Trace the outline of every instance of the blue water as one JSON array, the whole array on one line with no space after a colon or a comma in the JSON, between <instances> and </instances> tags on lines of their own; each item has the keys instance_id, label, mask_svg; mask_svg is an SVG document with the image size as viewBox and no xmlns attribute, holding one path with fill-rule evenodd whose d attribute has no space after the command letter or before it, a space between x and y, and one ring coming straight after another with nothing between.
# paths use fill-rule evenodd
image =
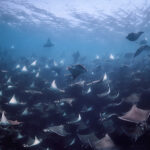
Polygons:
<instances>
[{"instance_id":1,"label":"blue water","mask_svg":"<svg viewBox=\"0 0 150 150\"><path fill-rule=\"evenodd\" d=\"M88 1L83 0L82 3L78 0L70 2L71 1L66 0L60 1L58 0L54 1L50 0L37 1L31 0L24 1L26 0L17 1L19 0L0 0L0 45L1 47L10 49L12 45L14 46L13 55L29 55L33 53L40 55L49 55L55 57L55 58L60 56L63 54L68 60L72 52L79 50L81 54L85 55L89 58L93 58L97 55L108 55L111 53L116 54L121 53L123 54L127 52L134 52L139 45L136 43L130 42L125 39L126 35L130 32L144 31L145 33L141 39L145 38L149 38L150 16L150 2L147 0L139 0L133 1L129 0L125 1L113 0L100 1L96 0L92 1L88 0ZM56 45L49 50L44 50L43 45L48 37Z\"/></svg>"}]
</instances>

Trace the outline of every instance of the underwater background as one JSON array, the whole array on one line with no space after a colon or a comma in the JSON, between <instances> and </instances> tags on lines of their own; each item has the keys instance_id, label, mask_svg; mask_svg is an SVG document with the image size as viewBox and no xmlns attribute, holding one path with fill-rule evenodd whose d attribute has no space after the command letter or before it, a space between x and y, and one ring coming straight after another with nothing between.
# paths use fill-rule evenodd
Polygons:
<instances>
[{"instance_id":1,"label":"underwater background","mask_svg":"<svg viewBox=\"0 0 150 150\"><path fill-rule=\"evenodd\" d=\"M150 65L150 0L46 0L0 0L0 150L104 150L150 150L150 145L149 141L150 137Z\"/></svg>"}]
</instances>

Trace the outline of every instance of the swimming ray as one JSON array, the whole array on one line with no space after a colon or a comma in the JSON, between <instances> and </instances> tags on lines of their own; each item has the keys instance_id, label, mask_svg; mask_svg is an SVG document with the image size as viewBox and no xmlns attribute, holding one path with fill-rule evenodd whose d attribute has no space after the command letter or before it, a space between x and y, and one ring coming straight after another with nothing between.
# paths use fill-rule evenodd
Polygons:
<instances>
[{"instance_id":1,"label":"swimming ray","mask_svg":"<svg viewBox=\"0 0 150 150\"><path fill-rule=\"evenodd\" d=\"M18 133L17 138L18 139L22 139L24 136L20 133Z\"/></svg>"},{"instance_id":2,"label":"swimming ray","mask_svg":"<svg viewBox=\"0 0 150 150\"><path fill-rule=\"evenodd\" d=\"M23 72L27 72L28 70L26 66L23 66L22 71Z\"/></svg>"},{"instance_id":3,"label":"swimming ray","mask_svg":"<svg viewBox=\"0 0 150 150\"><path fill-rule=\"evenodd\" d=\"M64 93L65 91L60 89L59 90L56 84L56 81L54 79L51 84L51 89L55 91L58 91Z\"/></svg>"},{"instance_id":4,"label":"swimming ray","mask_svg":"<svg viewBox=\"0 0 150 150\"><path fill-rule=\"evenodd\" d=\"M31 65L32 66L36 66L37 62L37 60L36 60L32 62Z\"/></svg>"},{"instance_id":5,"label":"swimming ray","mask_svg":"<svg viewBox=\"0 0 150 150\"><path fill-rule=\"evenodd\" d=\"M5 115L4 111L3 110L0 122L1 125L9 125L10 124L8 120Z\"/></svg>"},{"instance_id":6,"label":"swimming ray","mask_svg":"<svg viewBox=\"0 0 150 150\"><path fill-rule=\"evenodd\" d=\"M103 77L103 81L106 81L108 78L106 72Z\"/></svg>"},{"instance_id":7,"label":"swimming ray","mask_svg":"<svg viewBox=\"0 0 150 150\"><path fill-rule=\"evenodd\" d=\"M81 120L82 119L80 114L79 114L77 119L73 119L72 121L67 122L67 124L74 124L80 122Z\"/></svg>"},{"instance_id":8,"label":"swimming ray","mask_svg":"<svg viewBox=\"0 0 150 150\"><path fill-rule=\"evenodd\" d=\"M115 58L113 54L110 54L109 58L112 60L116 59Z\"/></svg>"},{"instance_id":9,"label":"swimming ray","mask_svg":"<svg viewBox=\"0 0 150 150\"><path fill-rule=\"evenodd\" d=\"M77 134L79 139L83 144L91 146L93 148L92 142L93 143L99 140L94 133L90 133L85 135Z\"/></svg>"},{"instance_id":10,"label":"swimming ray","mask_svg":"<svg viewBox=\"0 0 150 150\"><path fill-rule=\"evenodd\" d=\"M64 125L59 125L57 126L53 126L43 130L45 132L50 132L55 133L60 136L67 136L69 133L65 131Z\"/></svg>"},{"instance_id":11,"label":"swimming ray","mask_svg":"<svg viewBox=\"0 0 150 150\"><path fill-rule=\"evenodd\" d=\"M6 118L4 111L3 110L2 115L0 122L1 125L18 125L22 124L22 122L18 122L16 119L15 121L9 120Z\"/></svg>"},{"instance_id":12,"label":"swimming ray","mask_svg":"<svg viewBox=\"0 0 150 150\"><path fill-rule=\"evenodd\" d=\"M91 87L89 87L86 93L88 94L91 93Z\"/></svg>"},{"instance_id":13,"label":"swimming ray","mask_svg":"<svg viewBox=\"0 0 150 150\"><path fill-rule=\"evenodd\" d=\"M106 92L99 94L96 95L100 98L101 98L109 95L111 91L110 92L110 87L108 83L108 90Z\"/></svg>"},{"instance_id":14,"label":"swimming ray","mask_svg":"<svg viewBox=\"0 0 150 150\"><path fill-rule=\"evenodd\" d=\"M20 68L20 64L17 64L16 67L16 69L19 69Z\"/></svg>"},{"instance_id":15,"label":"swimming ray","mask_svg":"<svg viewBox=\"0 0 150 150\"><path fill-rule=\"evenodd\" d=\"M96 150L115 150L113 149L117 150L117 147L116 146L108 134L106 134L105 137L104 137L101 139L95 142L92 142L92 144L95 149Z\"/></svg>"},{"instance_id":16,"label":"swimming ray","mask_svg":"<svg viewBox=\"0 0 150 150\"><path fill-rule=\"evenodd\" d=\"M37 79L39 76L39 72L37 72L35 76Z\"/></svg>"},{"instance_id":17,"label":"swimming ray","mask_svg":"<svg viewBox=\"0 0 150 150\"><path fill-rule=\"evenodd\" d=\"M134 32L130 33L125 37L129 40L131 41L135 41L145 32L142 32L132 33Z\"/></svg>"},{"instance_id":18,"label":"swimming ray","mask_svg":"<svg viewBox=\"0 0 150 150\"><path fill-rule=\"evenodd\" d=\"M27 116L27 115L31 114L28 109L29 108L25 108L23 112L22 113L23 116Z\"/></svg>"},{"instance_id":19,"label":"swimming ray","mask_svg":"<svg viewBox=\"0 0 150 150\"><path fill-rule=\"evenodd\" d=\"M43 47L48 48L55 46L54 45L49 38L48 38L47 42L43 45Z\"/></svg>"},{"instance_id":20,"label":"swimming ray","mask_svg":"<svg viewBox=\"0 0 150 150\"><path fill-rule=\"evenodd\" d=\"M75 137L70 143L69 146L72 146L76 141Z\"/></svg>"},{"instance_id":21,"label":"swimming ray","mask_svg":"<svg viewBox=\"0 0 150 150\"><path fill-rule=\"evenodd\" d=\"M79 64L78 65L74 65L67 68L70 72L74 80L76 78L81 74L87 72L87 69L83 66Z\"/></svg>"},{"instance_id":22,"label":"swimming ray","mask_svg":"<svg viewBox=\"0 0 150 150\"><path fill-rule=\"evenodd\" d=\"M40 144L41 143L41 139L40 141L35 135L35 138L32 144L24 144L23 147L32 147Z\"/></svg>"},{"instance_id":23,"label":"swimming ray","mask_svg":"<svg viewBox=\"0 0 150 150\"><path fill-rule=\"evenodd\" d=\"M117 117L122 120L131 122L139 124L137 123L139 123L143 122L147 120L150 114L150 110L146 110L138 108L135 104L134 104L130 110L126 113L124 113L126 114L120 117Z\"/></svg>"},{"instance_id":24,"label":"swimming ray","mask_svg":"<svg viewBox=\"0 0 150 150\"><path fill-rule=\"evenodd\" d=\"M93 91L92 90L90 86L88 89L83 90L82 94L83 92L83 95L89 94Z\"/></svg>"},{"instance_id":25,"label":"swimming ray","mask_svg":"<svg viewBox=\"0 0 150 150\"><path fill-rule=\"evenodd\" d=\"M142 46L136 50L135 55L134 53L134 57L136 57L144 51L150 51L150 46L146 45L145 45L143 46Z\"/></svg>"},{"instance_id":26,"label":"swimming ray","mask_svg":"<svg viewBox=\"0 0 150 150\"><path fill-rule=\"evenodd\" d=\"M8 103L10 105L16 105L21 104L19 105L24 105L25 103L17 101L16 97L15 96L14 94Z\"/></svg>"},{"instance_id":27,"label":"swimming ray","mask_svg":"<svg viewBox=\"0 0 150 150\"><path fill-rule=\"evenodd\" d=\"M9 104L18 104L18 100L17 102L15 95L13 95L9 102Z\"/></svg>"}]
</instances>

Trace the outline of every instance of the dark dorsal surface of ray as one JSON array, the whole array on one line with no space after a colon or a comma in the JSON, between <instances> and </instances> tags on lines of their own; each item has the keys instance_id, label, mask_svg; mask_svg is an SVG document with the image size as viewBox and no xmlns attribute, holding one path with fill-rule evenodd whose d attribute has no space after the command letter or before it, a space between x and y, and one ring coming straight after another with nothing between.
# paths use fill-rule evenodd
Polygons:
<instances>
[{"instance_id":1,"label":"dark dorsal surface of ray","mask_svg":"<svg viewBox=\"0 0 150 150\"><path fill-rule=\"evenodd\" d=\"M47 42L43 45L43 47L48 48L49 47L53 47L54 45L49 38L48 38Z\"/></svg>"},{"instance_id":2,"label":"dark dorsal surface of ray","mask_svg":"<svg viewBox=\"0 0 150 150\"><path fill-rule=\"evenodd\" d=\"M79 64L75 65L68 67L68 69L75 80L75 78L76 78L81 74L87 72L86 68L83 66Z\"/></svg>"},{"instance_id":3,"label":"dark dorsal surface of ray","mask_svg":"<svg viewBox=\"0 0 150 150\"><path fill-rule=\"evenodd\" d=\"M135 41L145 32L139 32L135 33L129 33L126 38L131 41Z\"/></svg>"},{"instance_id":4,"label":"dark dorsal surface of ray","mask_svg":"<svg viewBox=\"0 0 150 150\"><path fill-rule=\"evenodd\" d=\"M144 51L150 51L150 46L149 45L146 45L142 46L136 50L136 51L134 55L134 57L136 57L142 53Z\"/></svg>"}]
</instances>

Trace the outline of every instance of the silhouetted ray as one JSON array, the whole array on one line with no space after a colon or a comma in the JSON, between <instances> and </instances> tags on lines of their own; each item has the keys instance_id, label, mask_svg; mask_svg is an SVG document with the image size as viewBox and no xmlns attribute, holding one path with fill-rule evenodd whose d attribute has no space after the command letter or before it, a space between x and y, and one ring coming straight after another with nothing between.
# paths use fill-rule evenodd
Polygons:
<instances>
[{"instance_id":1,"label":"silhouetted ray","mask_svg":"<svg viewBox=\"0 0 150 150\"><path fill-rule=\"evenodd\" d=\"M103 81L107 80L108 78L106 72L103 77Z\"/></svg>"},{"instance_id":2,"label":"silhouetted ray","mask_svg":"<svg viewBox=\"0 0 150 150\"><path fill-rule=\"evenodd\" d=\"M78 135L79 138L82 143L90 146L92 147L94 146L90 144L93 143L94 143L98 141L99 140L95 135L94 133L90 133L90 134L83 135L79 134Z\"/></svg>"},{"instance_id":3,"label":"silhouetted ray","mask_svg":"<svg viewBox=\"0 0 150 150\"><path fill-rule=\"evenodd\" d=\"M28 70L26 66L23 66L22 71L23 72L27 72Z\"/></svg>"},{"instance_id":4,"label":"silhouetted ray","mask_svg":"<svg viewBox=\"0 0 150 150\"><path fill-rule=\"evenodd\" d=\"M18 125L22 124L22 122L18 122L16 119L15 121L9 120L6 118L4 111L3 110L2 115L0 122L1 125Z\"/></svg>"},{"instance_id":5,"label":"silhouetted ray","mask_svg":"<svg viewBox=\"0 0 150 150\"><path fill-rule=\"evenodd\" d=\"M73 65L75 66L68 67L68 69L73 77L74 79L80 75L81 74L87 72L86 68L79 64L77 65Z\"/></svg>"},{"instance_id":6,"label":"silhouetted ray","mask_svg":"<svg viewBox=\"0 0 150 150\"><path fill-rule=\"evenodd\" d=\"M4 110L2 113L1 121L0 119L0 124L5 125L9 125L10 124L8 120L5 115Z\"/></svg>"},{"instance_id":7,"label":"silhouetted ray","mask_svg":"<svg viewBox=\"0 0 150 150\"><path fill-rule=\"evenodd\" d=\"M41 140L40 140L35 136L35 139L33 141L29 141L29 144L24 144L23 147L31 147L38 145L41 143ZM31 142L32 142L32 143ZM31 144L30 144L31 143Z\"/></svg>"},{"instance_id":8,"label":"silhouetted ray","mask_svg":"<svg viewBox=\"0 0 150 150\"><path fill-rule=\"evenodd\" d=\"M117 147L116 146L108 134L106 134L105 137L104 137L98 141L94 142L92 142L92 144L95 150L117 150Z\"/></svg>"},{"instance_id":9,"label":"silhouetted ray","mask_svg":"<svg viewBox=\"0 0 150 150\"><path fill-rule=\"evenodd\" d=\"M150 51L150 46L146 45L142 46L136 50L135 54L134 55L135 58L137 56L144 51Z\"/></svg>"},{"instance_id":10,"label":"silhouetted ray","mask_svg":"<svg viewBox=\"0 0 150 150\"><path fill-rule=\"evenodd\" d=\"M14 94L13 97L10 99L9 104L18 104L18 100L17 102L16 98Z\"/></svg>"},{"instance_id":11,"label":"silhouetted ray","mask_svg":"<svg viewBox=\"0 0 150 150\"><path fill-rule=\"evenodd\" d=\"M48 37L48 39L47 41L44 45L44 47L47 48L53 47L54 45Z\"/></svg>"},{"instance_id":12,"label":"silhouetted ray","mask_svg":"<svg viewBox=\"0 0 150 150\"><path fill-rule=\"evenodd\" d=\"M131 41L135 41L145 32L138 32L136 33L129 33L127 37L126 38Z\"/></svg>"},{"instance_id":13,"label":"silhouetted ray","mask_svg":"<svg viewBox=\"0 0 150 150\"><path fill-rule=\"evenodd\" d=\"M79 113L78 118L72 120L67 122L67 124L75 124L81 121L81 119L82 119L80 114Z\"/></svg>"},{"instance_id":14,"label":"silhouetted ray","mask_svg":"<svg viewBox=\"0 0 150 150\"><path fill-rule=\"evenodd\" d=\"M54 79L51 84L51 88L52 90L64 93L65 91L58 88L56 84L56 81Z\"/></svg>"},{"instance_id":15,"label":"silhouetted ray","mask_svg":"<svg viewBox=\"0 0 150 150\"><path fill-rule=\"evenodd\" d=\"M134 105L133 105L131 109L124 115L120 117L119 118L119 119L135 123L139 123L147 120L150 114L150 110L144 110L136 107L138 106Z\"/></svg>"},{"instance_id":16,"label":"silhouetted ray","mask_svg":"<svg viewBox=\"0 0 150 150\"><path fill-rule=\"evenodd\" d=\"M36 66L37 62L37 60L36 60L32 62L31 65L32 66Z\"/></svg>"},{"instance_id":17,"label":"silhouetted ray","mask_svg":"<svg viewBox=\"0 0 150 150\"><path fill-rule=\"evenodd\" d=\"M45 131L43 132L50 132L55 133L61 136L67 136L69 133L65 131L64 125L60 125L56 126L53 126L43 130Z\"/></svg>"}]
</instances>

